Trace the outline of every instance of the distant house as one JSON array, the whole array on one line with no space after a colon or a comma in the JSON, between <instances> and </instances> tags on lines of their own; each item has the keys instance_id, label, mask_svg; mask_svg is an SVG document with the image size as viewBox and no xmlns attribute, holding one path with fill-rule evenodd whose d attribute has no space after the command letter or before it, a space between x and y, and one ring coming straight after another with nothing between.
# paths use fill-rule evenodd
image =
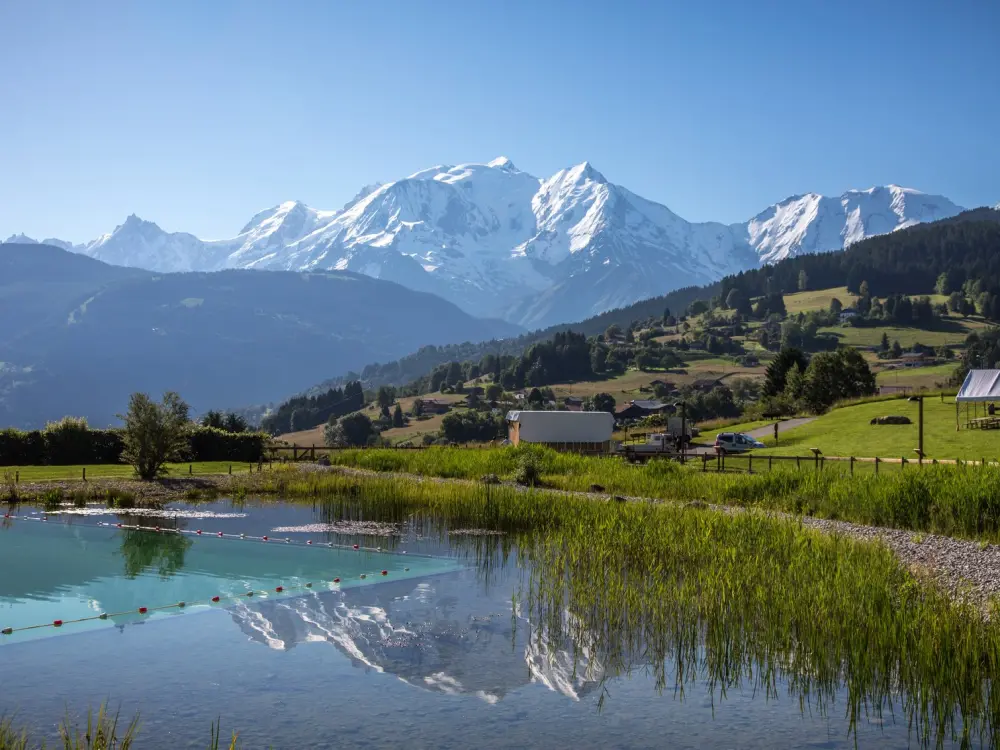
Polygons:
<instances>
[{"instance_id":1,"label":"distant house","mask_svg":"<svg viewBox=\"0 0 1000 750\"><path fill-rule=\"evenodd\" d=\"M859 312L853 308L847 308L842 310L839 314L839 318L840 322L845 322L857 316Z\"/></svg>"},{"instance_id":2,"label":"distant house","mask_svg":"<svg viewBox=\"0 0 1000 750\"><path fill-rule=\"evenodd\" d=\"M919 366L927 363L932 357L924 352L906 352L899 358L905 367L910 367Z\"/></svg>"},{"instance_id":3,"label":"distant house","mask_svg":"<svg viewBox=\"0 0 1000 750\"><path fill-rule=\"evenodd\" d=\"M424 399L422 402L424 412L430 414L440 414L447 413L453 407L451 402L439 399Z\"/></svg>"},{"instance_id":4,"label":"distant house","mask_svg":"<svg viewBox=\"0 0 1000 750\"><path fill-rule=\"evenodd\" d=\"M650 415L666 413L674 411L674 407L657 400L636 399L625 405L615 413L616 419L623 420L640 419Z\"/></svg>"},{"instance_id":5,"label":"distant house","mask_svg":"<svg viewBox=\"0 0 1000 750\"><path fill-rule=\"evenodd\" d=\"M569 397L564 398L563 402L567 410L572 411L583 411L583 398L569 396Z\"/></svg>"},{"instance_id":6,"label":"distant house","mask_svg":"<svg viewBox=\"0 0 1000 750\"><path fill-rule=\"evenodd\" d=\"M691 384L691 388L696 391L704 393L707 393L713 390L717 387L721 385L721 381L717 379L698 379Z\"/></svg>"},{"instance_id":7,"label":"distant house","mask_svg":"<svg viewBox=\"0 0 1000 750\"><path fill-rule=\"evenodd\" d=\"M529 443L545 445L558 450L605 453L610 451L614 420L611 414L603 412L544 411L515 410L507 413L508 438L512 444Z\"/></svg>"}]
</instances>

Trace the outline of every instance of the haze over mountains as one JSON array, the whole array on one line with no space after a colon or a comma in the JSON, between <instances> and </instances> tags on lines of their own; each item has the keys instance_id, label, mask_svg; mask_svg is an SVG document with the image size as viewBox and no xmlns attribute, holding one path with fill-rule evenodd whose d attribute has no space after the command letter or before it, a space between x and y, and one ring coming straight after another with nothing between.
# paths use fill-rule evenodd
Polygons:
<instances>
[{"instance_id":1,"label":"haze over mountains","mask_svg":"<svg viewBox=\"0 0 1000 750\"><path fill-rule=\"evenodd\" d=\"M125 410L130 392L178 390L198 413L213 408L233 408L280 399L339 373L407 354L422 344L441 344L511 337L521 329L502 321L476 319L445 300L351 272L263 273L242 270L164 274L110 265L48 245L1 244L0 251L0 426L38 427L67 415L87 417L93 426L106 426Z\"/></svg>"},{"instance_id":2,"label":"haze over mountains","mask_svg":"<svg viewBox=\"0 0 1000 750\"><path fill-rule=\"evenodd\" d=\"M473 315L501 317L530 328L577 320L682 287L712 283L726 275L801 254L840 249L867 237L952 216L963 210L946 198L892 185L847 192L836 198L811 194L790 197L743 223L688 222L663 206L610 182L587 162L540 179L518 169L503 156L485 164L434 167L387 184L366 186L341 210L318 210L293 200L255 214L233 239L203 240L184 232L169 233L133 215L108 234L81 246L50 238L44 242L112 264L163 272L238 269L303 271L328 269L352 271L444 297ZM20 235L11 239L21 243L33 241Z\"/></svg>"}]
</instances>

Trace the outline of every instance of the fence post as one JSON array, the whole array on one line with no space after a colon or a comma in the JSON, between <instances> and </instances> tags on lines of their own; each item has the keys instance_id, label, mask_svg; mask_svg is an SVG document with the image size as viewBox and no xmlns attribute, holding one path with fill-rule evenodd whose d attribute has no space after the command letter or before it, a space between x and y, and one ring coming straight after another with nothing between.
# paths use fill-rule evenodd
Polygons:
<instances>
[{"instance_id":1,"label":"fence post","mask_svg":"<svg viewBox=\"0 0 1000 750\"><path fill-rule=\"evenodd\" d=\"M707 454L703 454L703 473L708 471L707 470Z\"/></svg>"},{"instance_id":2,"label":"fence post","mask_svg":"<svg viewBox=\"0 0 1000 750\"><path fill-rule=\"evenodd\" d=\"M232 473L232 466L230 463L228 470L229 475L233 474Z\"/></svg>"},{"instance_id":3,"label":"fence post","mask_svg":"<svg viewBox=\"0 0 1000 750\"><path fill-rule=\"evenodd\" d=\"M293 461L297 461L297 450L298 450L297 446L293 444Z\"/></svg>"},{"instance_id":4,"label":"fence post","mask_svg":"<svg viewBox=\"0 0 1000 750\"><path fill-rule=\"evenodd\" d=\"M16 471L15 474L15 484L19 483L19 471Z\"/></svg>"},{"instance_id":5,"label":"fence post","mask_svg":"<svg viewBox=\"0 0 1000 750\"><path fill-rule=\"evenodd\" d=\"M796 463L797 469L800 469L801 467L800 457L798 456L796 456Z\"/></svg>"},{"instance_id":6,"label":"fence post","mask_svg":"<svg viewBox=\"0 0 1000 750\"><path fill-rule=\"evenodd\" d=\"M748 473L752 475L752 453L748 453Z\"/></svg>"},{"instance_id":7,"label":"fence post","mask_svg":"<svg viewBox=\"0 0 1000 750\"><path fill-rule=\"evenodd\" d=\"M82 467L82 480L85 481L86 481L86 466Z\"/></svg>"},{"instance_id":8,"label":"fence post","mask_svg":"<svg viewBox=\"0 0 1000 750\"><path fill-rule=\"evenodd\" d=\"M193 464L190 464L189 462L189 475L193 475Z\"/></svg>"},{"instance_id":9,"label":"fence post","mask_svg":"<svg viewBox=\"0 0 1000 750\"><path fill-rule=\"evenodd\" d=\"M906 463L906 459L905 457L901 457L901 470L904 469L905 469Z\"/></svg>"},{"instance_id":10,"label":"fence post","mask_svg":"<svg viewBox=\"0 0 1000 750\"><path fill-rule=\"evenodd\" d=\"M849 460L850 468L850 475L853 476L854 472L854 463L855 459L852 455Z\"/></svg>"},{"instance_id":11,"label":"fence post","mask_svg":"<svg viewBox=\"0 0 1000 750\"><path fill-rule=\"evenodd\" d=\"M772 461L773 459L770 455L768 458L768 470L770 471L772 468Z\"/></svg>"}]
</instances>

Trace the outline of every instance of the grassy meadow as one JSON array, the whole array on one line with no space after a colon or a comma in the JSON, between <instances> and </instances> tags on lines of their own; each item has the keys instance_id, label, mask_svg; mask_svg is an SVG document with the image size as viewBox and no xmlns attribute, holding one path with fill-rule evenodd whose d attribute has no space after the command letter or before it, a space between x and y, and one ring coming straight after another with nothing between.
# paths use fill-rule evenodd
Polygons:
<instances>
[{"instance_id":1,"label":"grassy meadow","mask_svg":"<svg viewBox=\"0 0 1000 750\"><path fill-rule=\"evenodd\" d=\"M981 469L929 465L918 469L849 476L844 470L815 471L807 460L801 469L781 468L755 474L702 472L700 460L686 466L660 459L637 467L618 459L580 456L531 447L512 447L478 450L440 447L419 451L372 449L333 452L330 459L338 465L383 473L401 473L474 481L491 474L502 480L513 480L521 474L526 463L531 463L544 488L679 501L706 501L723 505L766 509L854 522L1000 542L1000 466ZM334 493L365 480L356 476L325 472L303 472L279 469L232 480L244 495L264 494L288 497L314 497Z\"/></svg>"},{"instance_id":2,"label":"grassy meadow","mask_svg":"<svg viewBox=\"0 0 1000 750\"><path fill-rule=\"evenodd\" d=\"M886 369L881 370L876 373L876 381L879 386L902 386L917 390L925 389L930 390L939 389L945 386L957 370L959 364L952 362L943 364L921 367Z\"/></svg>"},{"instance_id":3,"label":"grassy meadow","mask_svg":"<svg viewBox=\"0 0 1000 750\"><path fill-rule=\"evenodd\" d=\"M816 310L828 310L831 302L835 298L841 302L844 308L852 307L859 299L856 295L849 293L845 286L827 289L802 292L784 295L784 302L788 314L794 314Z\"/></svg>"},{"instance_id":4,"label":"grassy meadow","mask_svg":"<svg viewBox=\"0 0 1000 750\"><path fill-rule=\"evenodd\" d=\"M83 476L83 469L86 468L86 479L117 478L129 479L135 475L132 466L121 464L95 464L97 465L39 466L18 466L0 467L0 477L4 477L8 474L19 475L19 481L26 482L80 480ZM248 472L250 465L246 463L236 463L225 461L177 463L168 464L168 477L193 475L198 476L228 474L231 465L233 474Z\"/></svg>"},{"instance_id":5,"label":"grassy meadow","mask_svg":"<svg viewBox=\"0 0 1000 750\"><path fill-rule=\"evenodd\" d=\"M756 455L812 455L811 448L819 448L824 454L832 456L902 457L915 458L914 450L918 445L918 403L903 398L865 403L835 409L805 425L780 433L777 447L771 435L761 440L769 447ZM959 407L961 430L956 430L956 406L953 398L947 397L942 401L937 395L924 398L924 450L929 459L1000 460L1000 430L970 430L965 428L965 406ZM905 415L913 421L911 425L870 425L871 418L885 415ZM980 405L979 416L983 415Z\"/></svg>"}]
</instances>

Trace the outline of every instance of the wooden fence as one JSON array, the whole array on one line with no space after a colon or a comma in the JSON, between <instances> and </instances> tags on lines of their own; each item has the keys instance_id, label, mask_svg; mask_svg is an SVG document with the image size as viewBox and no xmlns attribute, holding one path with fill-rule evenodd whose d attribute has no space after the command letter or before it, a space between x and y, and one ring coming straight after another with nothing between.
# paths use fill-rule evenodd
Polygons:
<instances>
[{"instance_id":1,"label":"wooden fence","mask_svg":"<svg viewBox=\"0 0 1000 750\"><path fill-rule=\"evenodd\" d=\"M926 466L946 465L974 467L1000 467L1000 461L983 458L978 460L914 458L900 457L884 457L828 456L817 453L812 456L755 455L749 452L741 454L711 454L707 453L678 455L677 459L683 463L693 464L703 472L742 472L753 473L788 466L800 469L824 470L828 462L840 468L846 466L852 476L856 467L873 467L875 475L879 473L881 465L902 468L913 467L920 469Z\"/></svg>"}]
</instances>

